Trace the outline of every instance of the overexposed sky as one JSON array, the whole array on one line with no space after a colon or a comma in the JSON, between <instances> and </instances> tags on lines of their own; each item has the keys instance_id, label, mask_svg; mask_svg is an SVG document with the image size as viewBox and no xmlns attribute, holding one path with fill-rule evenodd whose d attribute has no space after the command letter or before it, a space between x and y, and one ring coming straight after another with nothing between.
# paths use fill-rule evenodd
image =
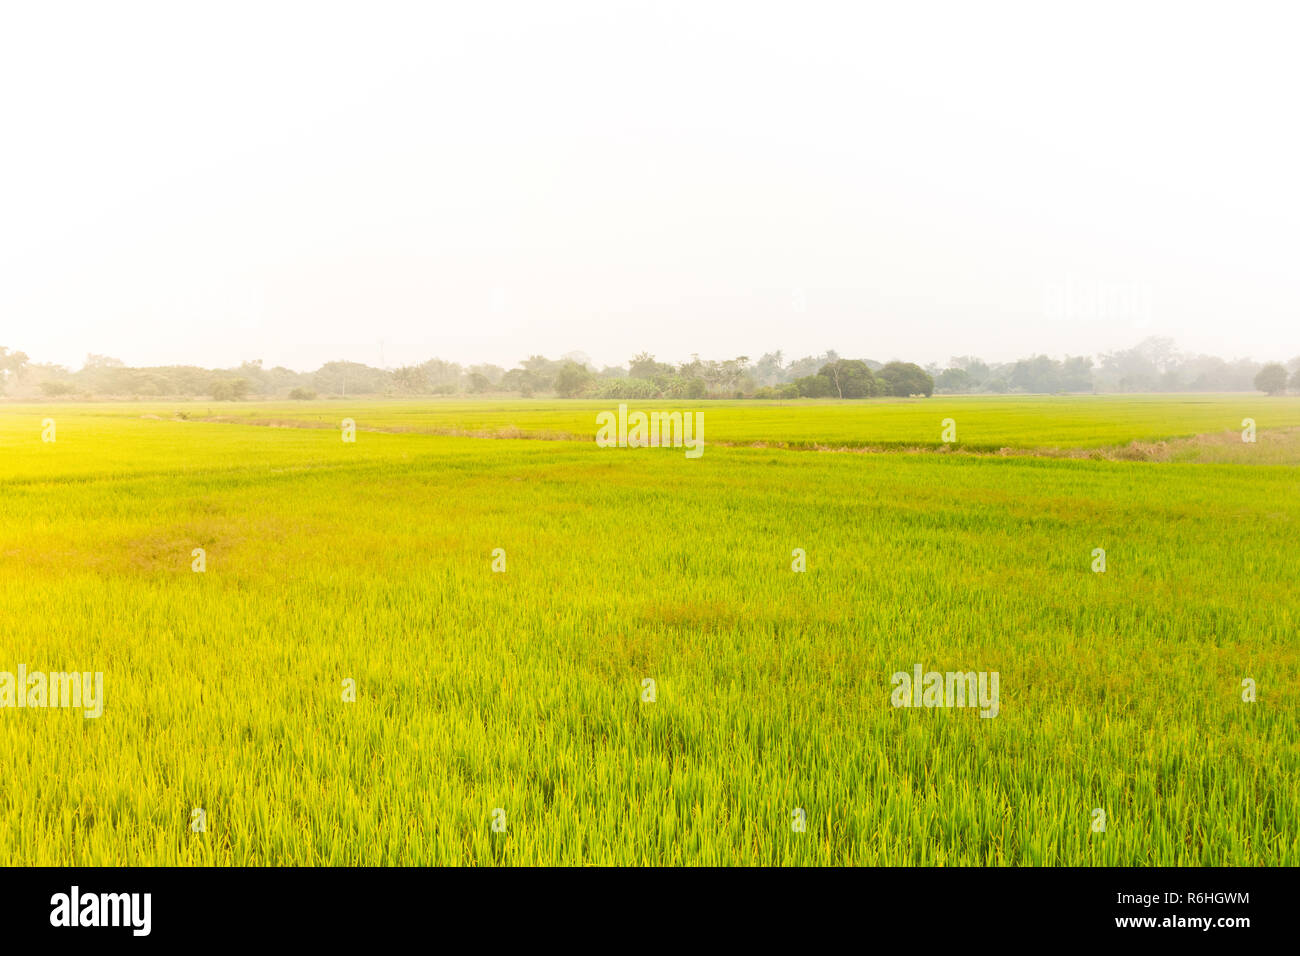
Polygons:
<instances>
[{"instance_id":1,"label":"overexposed sky","mask_svg":"<svg viewBox=\"0 0 1300 956\"><path fill-rule=\"evenodd\" d=\"M510 365L530 354L582 351L604 365L645 350L671 361L783 350L789 359L834 348L843 356L944 362L951 355L1093 354L1167 334L1185 351L1268 360L1300 355L1300 60L1294 49L1300 18L1282 5L652 2L538 3L36 3L0 5L0 344L76 368L89 351L138 364L232 365L249 358L306 370L337 357L391 366L433 357Z\"/></svg>"}]
</instances>

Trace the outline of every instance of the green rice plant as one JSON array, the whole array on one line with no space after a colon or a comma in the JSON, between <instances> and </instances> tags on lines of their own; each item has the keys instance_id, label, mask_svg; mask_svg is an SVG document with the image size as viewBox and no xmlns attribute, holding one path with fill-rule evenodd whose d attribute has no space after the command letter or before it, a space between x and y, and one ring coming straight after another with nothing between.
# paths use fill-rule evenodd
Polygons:
<instances>
[{"instance_id":1,"label":"green rice plant","mask_svg":"<svg viewBox=\"0 0 1300 956\"><path fill-rule=\"evenodd\" d=\"M1252 416L1265 436L1300 423L1296 401L1239 398L963 399L851 404L704 403L706 452L694 461L673 449L598 448L592 439L598 403L308 403L194 410L187 421L158 405L7 406L0 414L0 670L103 672L103 716L65 708L0 707L0 864L155 865L630 864L713 865L1297 865L1300 861L1300 645L1297 641L1300 507L1295 467L905 452L938 444L940 418L956 417L960 443L1025 448L1115 446L1230 430ZM922 670L999 674L998 716L960 707L893 706L893 676ZM890 448L886 453L826 454L750 443ZM490 440L449 433L512 429L552 440ZM325 427L277 427L201 420L211 417ZM340 441L341 418L357 420L357 441ZM57 421L57 441L40 441L44 418Z\"/></svg>"}]
</instances>

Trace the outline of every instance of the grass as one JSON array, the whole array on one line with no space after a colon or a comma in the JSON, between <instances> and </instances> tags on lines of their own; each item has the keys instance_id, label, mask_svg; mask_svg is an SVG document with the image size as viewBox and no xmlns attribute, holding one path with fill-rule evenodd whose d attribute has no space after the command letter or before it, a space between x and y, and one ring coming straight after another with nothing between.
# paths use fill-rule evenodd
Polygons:
<instances>
[{"instance_id":1,"label":"grass","mask_svg":"<svg viewBox=\"0 0 1300 956\"><path fill-rule=\"evenodd\" d=\"M609 403L321 403L212 407L212 416L332 423L349 413L363 430L350 445L335 430L174 421L172 404L4 407L0 418L0 669L104 671L106 708L98 720L68 710L0 709L0 864L590 864L1295 865L1300 862L1300 757L1296 577L1300 504L1294 467L900 453L835 455L709 444L698 461L676 450L596 448L593 415ZM1234 428L1254 416L1264 436L1300 424L1300 404L1288 398L967 399L855 404L703 403L708 441L918 444L950 414L971 445L1077 448L1163 440ZM924 668L1000 672L1000 714L891 707L891 674ZM421 431L364 431L368 427L581 433L583 441L489 441ZM43 417L57 419L57 443L39 441ZM207 549L207 572L191 572L192 548ZM792 549L806 549L807 573L791 572ZM207 832L189 831L194 807L206 810ZM1096 547L1107 550L1107 573L1089 570ZM1257 682L1258 702L1241 701L1245 677ZM507 572L492 572L493 548L506 550ZM806 811L807 832L791 830L793 808ZM1094 808L1105 809L1106 832L1090 831ZM356 703L342 701L343 679L356 680ZM655 680L657 700L640 701L644 679ZM491 831L494 809L505 810L506 831Z\"/></svg>"},{"instance_id":2,"label":"grass","mask_svg":"<svg viewBox=\"0 0 1300 956\"><path fill-rule=\"evenodd\" d=\"M1244 418L1253 418L1260 430L1300 427L1300 397L1229 394L1178 396L994 397L982 396L937 396L932 398L861 401L658 401L630 403L637 409L705 410L709 443L779 442L796 447L826 446L904 448L941 446L942 420L954 418L959 446L973 450L997 450L1001 448L1093 448L1229 432L1239 439ZM337 428L343 417L352 417L361 428L426 432L592 439L596 413L616 408L618 402L577 400L525 401L436 400L330 401L259 403L194 402L87 403L57 407L63 416L90 423L149 415L169 420L179 412L195 420L203 418ZM0 420L27 420L37 431L39 420L51 413L52 405L0 406Z\"/></svg>"}]
</instances>

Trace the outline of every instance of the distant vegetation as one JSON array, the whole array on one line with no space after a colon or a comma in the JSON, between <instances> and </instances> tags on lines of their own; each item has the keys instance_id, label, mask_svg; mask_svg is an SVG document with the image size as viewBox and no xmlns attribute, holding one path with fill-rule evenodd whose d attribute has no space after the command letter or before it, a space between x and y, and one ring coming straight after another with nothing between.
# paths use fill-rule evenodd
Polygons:
<instances>
[{"instance_id":1,"label":"distant vegetation","mask_svg":"<svg viewBox=\"0 0 1300 956\"><path fill-rule=\"evenodd\" d=\"M368 396L467 396L504 395L623 400L650 399L852 399L963 394L1022 394L1261 391L1273 394L1300 390L1300 356L1284 364L1178 354L1169 339L1151 338L1132 349L1090 357L1053 359L1043 354L1007 363L989 363L970 355L951 358L947 366L843 358L834 351L787 361L781 351L766 353L754 362L746 355L722 361L693 358L681 364L666 363L643 351L623 365L598 368L584 354L575 352L553 359L534 354L510 369L488 364L466 366L436 358L414 365L385 370L350 361L331 361L313 372L300 372L279 366L267 370L259 360L223 370L192 366L132 367L107 356L89 354L81 370L31 362L26 354L0 347L0 394L16 398L143 397L206 397L218 400Z\"/></svg>"}]
</instances>

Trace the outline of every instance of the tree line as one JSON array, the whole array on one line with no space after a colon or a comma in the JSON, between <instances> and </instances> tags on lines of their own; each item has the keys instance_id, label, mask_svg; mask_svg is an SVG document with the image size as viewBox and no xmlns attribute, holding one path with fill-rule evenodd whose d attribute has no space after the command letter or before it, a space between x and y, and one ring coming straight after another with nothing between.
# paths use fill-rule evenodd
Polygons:
<instances>
[{"instance_id":1,"label":"tree line","mask_svg":"<svg viewBox=\"0 0 1300 956\"><path fill-rule=\"evenodd\" d=\"M701 360L697 355L680 364L659 361L647 351L635 355L625 365L598 367L580 351L554 359L534 354L511 369L489 364L467 365L437 358L388 370L350 361L332 361L309 373L252 361L226 370L187 366L132 367L109 356L88 355L81 369L31 362L25 354L0 347L0 394L15 398L170 397L208 397L218 400L370 396L548 396L620 400L667 398L791 399L802 398L858 399L888 396L929 396L934 393L971 394L1222 391L1300 391L1300 355L1284 364L1181 355L1169 339L1151 338L1128 350L1060 360L1040 355L1005 363L990 363L971 356L953 357L946 366L843 358L834 351L787 361L781 351L766 353L754 362L747 355L725 360Z\"/></svg>"},{"instance_id":2,"label":"tree line","mask_svg":"<svg viewBox=\"0 0 1300 956\"><path fill-rule=\"evenodd\" d=\"M915 363L841 359L834 351L785 363L779 351L752 362L745 356L719 361L698 358L679 364L662 362L644 351L623 365L598 368L584 355L572 352L556 360L535 354L509 369L489 364L465 366L438 358L386 370L350 361L330 361L311 373L251 361L229 369L207 369L196 366L132 367L117 359L91 353L80 370L29 361L24 353L0 352L0 393L15 397L209 397L219 400L280 397L303 399L356 395L415 396L506 395L612 399L687 398L858 398L933 394L934 378Z\"/></svg>"}]
</instances>

